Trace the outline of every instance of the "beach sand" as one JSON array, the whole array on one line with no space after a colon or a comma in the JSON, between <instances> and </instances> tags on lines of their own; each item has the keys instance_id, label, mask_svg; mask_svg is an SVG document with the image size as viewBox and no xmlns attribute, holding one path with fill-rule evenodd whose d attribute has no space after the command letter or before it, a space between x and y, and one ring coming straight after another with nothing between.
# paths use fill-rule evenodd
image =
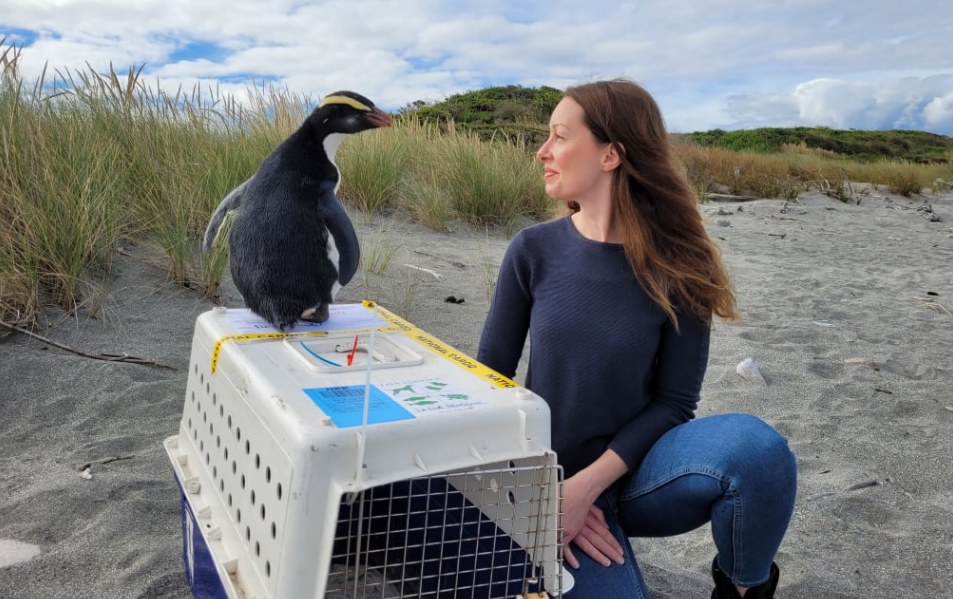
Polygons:
<instances>
[{"instance_id":1,"label":"beach sand","mask_svg":"<svg viewBox=\"0 0 953 599\"><path fill-rule=\"evenodd\" d=\"M787 437L799 463L799 494L790 530L777 558L782 574L778 597L789 599L838 598L953 597L953 314L953 194L904 198L860 184L859 203L846 204L810 191L793 202L770 200L702 205L708 230L717 239L733 277L744 321L716 326L698 416L746 411L765 419ZM16 333L0 340L0 598L189 598L183 567L179 494L161 441L179 431L195 317L217 304L167 284L148 247L129 247L117 262L109 292L96 316L50 314L50 324L37 333L87 353L126 354L158 361L175 369L91 360ZM357 221L365 252L394 253L384 276L360 272L337 298L343 304L372 298L453 347L473 357L489 302L488 291L508 242L505 233L477 231L461 226L446 234L391 218L370 225ZM709 567L714 551L707 527L671 539L637 539L632 541L654 598L709 598ZM768 385L760 387L736 374L737 363L753 357ZM226 282L221 298L228 307L242 307L241 299ZM90 464L90 479L82 477L77 464ZM443 301L448 295L466 299L461 305ZM927 203L942 220L931 223Z\"/></svg>"}]
</instances>

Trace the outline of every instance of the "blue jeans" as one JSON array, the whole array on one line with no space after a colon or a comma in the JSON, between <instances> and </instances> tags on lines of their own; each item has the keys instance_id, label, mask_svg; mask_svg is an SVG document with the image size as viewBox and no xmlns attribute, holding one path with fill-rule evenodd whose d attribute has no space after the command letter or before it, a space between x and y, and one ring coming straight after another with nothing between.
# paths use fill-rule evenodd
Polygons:
<instances>
[{"instance_id":1,"label":"blue jeans","mask_svg":"<svg viewBox=\"0 0 953 599\"><path fill-rule=\"evenodd\" d=\"M598 502L614 535L623 547L625 565L602 566L574 547L580 567L574 570L566 564L575 581L573 589L564 595L567 599L612 598L650 598L649 594L627 537L649 537L672 536L693 530L710 521L720 568L739 586L753 587L768 579L771 565L791 518L796 492L796 470L795 459L784 438L766 423L754 416L743 414L725 414L696 419L671 429L657 441L634 473L627 475L600 497Z\"/></svg>"}]
</instances>

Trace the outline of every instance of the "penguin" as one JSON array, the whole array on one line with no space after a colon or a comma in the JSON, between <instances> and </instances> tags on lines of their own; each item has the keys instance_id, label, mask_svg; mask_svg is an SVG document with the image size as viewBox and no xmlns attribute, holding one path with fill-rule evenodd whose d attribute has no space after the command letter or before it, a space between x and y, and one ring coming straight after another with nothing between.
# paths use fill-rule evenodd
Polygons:
<instances>
[{"instance_id":1,"label":"penguin","mask_svg":"<svg viewBox=\"0 0 953 599\"><path fill-rule=\"evenodd\" d=\"M338 91L325 97L307 118L302 125L267 156L253 175L229 193L212 214L204 236L203 249L209 252L227 214L237 208L228 233L229 267L232 278L247 307L281 331L294 326L299 319L320 323L327 320L331 304L340 288L348 283L357 270L360 254L358 240L352 224L337 195L341 177L334 160L336 149L344 137L370 129L391 126L392 116L378 108L366 97L350 91Z\"/></svg>"}]
</instances>

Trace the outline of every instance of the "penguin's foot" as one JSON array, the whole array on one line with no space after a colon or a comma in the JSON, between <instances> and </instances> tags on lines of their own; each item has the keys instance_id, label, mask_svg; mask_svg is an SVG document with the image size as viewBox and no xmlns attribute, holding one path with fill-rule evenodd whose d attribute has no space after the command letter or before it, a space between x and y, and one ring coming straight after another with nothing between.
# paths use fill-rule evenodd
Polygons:
<instances>
[{"instance_id":1,"label":"penguin's foot","mask_svg":"<svg viewBox=\"0 0 953 599\"><path fill-rule=\"evenodd\" d=\"M301 316L302 320L318 323L324 323L329 317L329 309L328 304L320 304L320 305L310 308L304 311Z\"/></svg>"}]
</instances>

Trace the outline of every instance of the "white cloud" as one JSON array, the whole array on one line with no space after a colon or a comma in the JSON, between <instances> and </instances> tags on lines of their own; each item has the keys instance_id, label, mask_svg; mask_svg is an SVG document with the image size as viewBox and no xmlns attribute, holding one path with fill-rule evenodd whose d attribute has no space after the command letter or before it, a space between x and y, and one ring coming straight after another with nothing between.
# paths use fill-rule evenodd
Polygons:
<instances>
[{"instance_id":1,"label":"white cloud","mask_svg":"<svg viewBox=\"0 0 953 599\"><path fill-rule=\"evenodd\" d=\"M923 115L926 123L930 126L938 129L943 128L947 130L951 129L950 124L953 123L953 90L942 96L933 98L926 106L923 110Z\"/></svg>"},{"instance_id":2,"label":"white cloud","mask_svg":"<svg viewBox=\"0 0 953 599\"><path fill-rule=\"evenodd\" d=\"M729 116L735 120L731 127L764 126L770 124L781 126L801 125L808 126L820 125L835 128L878 129L925 129L949 135L953 134L953 75L907 78L879 81L853 81L825 78L799 83L789 94L749 94L729 98Z\"/></svg>"}]
</instances>

